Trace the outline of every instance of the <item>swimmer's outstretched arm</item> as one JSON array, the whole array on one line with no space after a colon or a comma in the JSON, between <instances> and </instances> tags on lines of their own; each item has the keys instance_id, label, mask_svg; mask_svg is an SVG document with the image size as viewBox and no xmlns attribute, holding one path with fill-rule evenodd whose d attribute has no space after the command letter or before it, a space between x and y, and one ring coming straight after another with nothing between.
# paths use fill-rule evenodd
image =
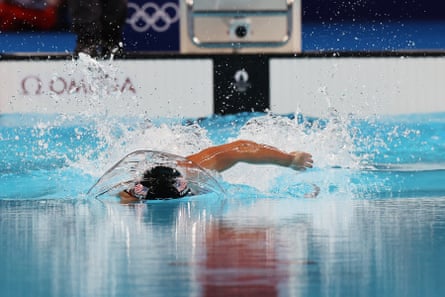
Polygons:
<instances>
[{"instance_id":1,"label":"swimmer's outstretched arm","mask_svg":"<svg viewBox=\"0 0 445 297\"><path fill-rule=\"evenodd\" d=\"M188 157L186 158L205 168L218 171L224 171L239 162L243 162L255 164L270 164L288 167L297 170L302 170L306 168L312 168L313 161L311 154L303 152L296 152L286 153L274 147L245 140L239 140L231 143L210 147Z\"/></svg>"}]
</instances>

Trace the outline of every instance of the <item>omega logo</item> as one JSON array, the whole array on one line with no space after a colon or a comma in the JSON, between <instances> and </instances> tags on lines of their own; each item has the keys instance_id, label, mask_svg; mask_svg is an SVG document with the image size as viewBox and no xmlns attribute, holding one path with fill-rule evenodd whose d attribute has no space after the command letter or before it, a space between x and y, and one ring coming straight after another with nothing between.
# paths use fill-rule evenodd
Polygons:
<instances>
[{"instance_id":1,"label":"omega logo","mask_svg":"<svg viewBox=\"0 0 445 297\"><path fill-rule=\"evenodd\" d=\"M74 94L94 94L94 87L83 79L77 79L58 76L54 77L48 80L41 79L38 75L29 75L21 79L21 91L23 95L32 95L55 94L60 95L65 94L69 95ZM121 93L130 92L136 94L136 89L128 76L121 84L116 77L113 85L107 87L107 93L119 92Z\"/></svg>"}]
</instances>

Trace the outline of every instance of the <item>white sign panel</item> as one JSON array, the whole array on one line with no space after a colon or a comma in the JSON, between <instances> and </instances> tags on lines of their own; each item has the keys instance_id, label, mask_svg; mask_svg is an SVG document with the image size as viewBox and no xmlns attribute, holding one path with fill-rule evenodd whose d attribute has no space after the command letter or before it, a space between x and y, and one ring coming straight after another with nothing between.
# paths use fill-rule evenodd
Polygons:
<instances>
[{"instance_id":1,"label":"white sign panel","mask_svg":"<svg viewBox=\"0 0 445 297\"><path fill-rule=\"evenodd\" d=\"M390 115L439 112L445 112L445 85L443 81L445 77L445 57L417 57L345 58L331 57L329 58L293 58L271 59L270 64L271 92L271 110L277 113L284 113L301 112L306 115L323 116L333 110L346 114L353 114L365 116L376 114L386 114Z\"/></svg>"},{"instance_id":2,"label":"white sign panel","mask_svg":"<svg viewBox=\"0 0 445 297\"><path fill-rule=\"evenodd\" d=\"M211 60L184 59L172 60L120 60L112 62L108 61L97 62L91 59L82 58L76 61L1 61L0 66L0 113L57 113L80 114L85 112L94 113L104 113L112 115L142 115L165 117L199 117L211 115L213 111L213 76Z\"/></svg>"}]
</instances>

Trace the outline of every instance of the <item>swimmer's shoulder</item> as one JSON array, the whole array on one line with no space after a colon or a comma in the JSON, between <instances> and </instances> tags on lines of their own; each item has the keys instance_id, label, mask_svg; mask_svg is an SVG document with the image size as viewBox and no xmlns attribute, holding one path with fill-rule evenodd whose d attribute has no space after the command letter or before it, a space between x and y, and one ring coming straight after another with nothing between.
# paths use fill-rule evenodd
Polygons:
<instances>
[{"instance_id":1,"label":"swimmer's shoulder","mask_svg":"<svg viewBox=\"0 0 445 297\"><path fill-rule=\"evenodd\" d=\"M140 200L136 198L129 193L125 190L120 192L119 191L119 196L121 200L121 203L125 204L130 203L136 202Z\"/></svg>"}]
</instances>

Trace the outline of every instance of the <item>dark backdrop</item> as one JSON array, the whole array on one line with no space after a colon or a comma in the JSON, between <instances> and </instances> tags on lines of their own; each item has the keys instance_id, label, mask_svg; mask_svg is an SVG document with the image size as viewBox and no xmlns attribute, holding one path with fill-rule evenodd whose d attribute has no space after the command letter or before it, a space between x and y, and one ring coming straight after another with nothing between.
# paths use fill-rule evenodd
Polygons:
<instances>
[{"instance_id":1,"label":"dark backdrop","mask_svg":"<svg viewBox=\"0 0 445 297\"><path fill-rule=\"evenodd\" d=\"M441 19L445 20L445 1L441 0L348 0L302 0L303 18L303 22L342 21L365 21L387 19L399 20L402 19L428 19L437 20Z\"/></svg>"}]
</instances>

